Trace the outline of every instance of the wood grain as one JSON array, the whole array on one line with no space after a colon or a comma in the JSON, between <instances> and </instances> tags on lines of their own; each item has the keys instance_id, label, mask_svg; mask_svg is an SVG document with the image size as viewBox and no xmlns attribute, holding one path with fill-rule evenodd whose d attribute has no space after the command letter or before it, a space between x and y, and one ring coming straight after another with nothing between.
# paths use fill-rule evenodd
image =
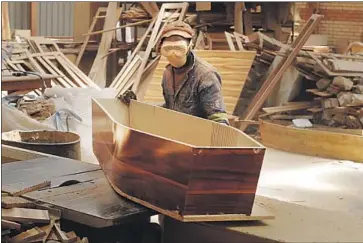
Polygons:
<instances>
[{"instance_id":1,"label":"wood grain","mask_svg":"<svg viewBox=\"0 0 363 243\"><path fill-rule=\"evenodd\" d=\"M264 147L239 130L206 120L132 100L129 107L116 99L93 99L92 105L93 123L93 149L110 184L121 195L131 200L169 216L183 221L183 215L227 214L250 214L252 207L264 155ZM222 216L217 220L223 220Z\"/></svg>"},{"instance_id":2,"label":"wood grain","mask_svg":"<svg viewBox=\"0 0 363 243\"><path fill-rule=\"evenodd\" d=\"M320 131L308 129L302 129L275 124L271 122L260 120L260 127L262 142L265 146L289 152L298 153L315 156L337 159L350 160L358 162L363 162L363 155L362 151L363 145L363 136L337 132Z\"/></svg>"},{"instance_id":3,"label":"wood grain","mask_svg":"<svg viewBox=\"0 0 363 243\"><path fill-rule=\"evenodd\" d=\"M6 220L14 221L19 222L25 222L44 223L49 223L50 221L49 215L47 210L30 209L24 208L13 208L9 209L2 209L2 218Z\"/></svg>"},{"instance_id":4,"label":"wood grain","mask_svg":"<svg viewBox=\"0 0 363 243\"><path fill-rule=\"evenodd\" d=\"M250 69L256 53L252 51L238 51L234 52L228 51L224 51L194 50L195 54L209 63L217 69L222 78L222 91L228 114L233 114L236 105ZM160 102L164 101L161 84L164 70L168 63L167 59L165 57L161 57L154 73L143 100L147 102Z\"/></svg>"}]
</instances>

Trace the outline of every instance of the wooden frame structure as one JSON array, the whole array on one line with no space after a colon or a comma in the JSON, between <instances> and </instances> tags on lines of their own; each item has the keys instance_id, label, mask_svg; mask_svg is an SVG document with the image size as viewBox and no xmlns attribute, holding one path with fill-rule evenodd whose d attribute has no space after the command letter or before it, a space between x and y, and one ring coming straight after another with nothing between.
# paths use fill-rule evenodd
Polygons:
<instances>
[{"instance_id":1,"label":"wooden frame structure","mask_svg":"<svg viewBox=\"0 0 363 243\"><path fill-rule=\"evenodd\" d=\"M251 213L265 150L263 146L237 129L207 120L132 100L129 106L116 99L93 99L92 111L93 121L93 150L105 174L113 188L121 195L129 199L166 215L182 221L222 221L245 220Z\"/></svg>"}]
</instances>

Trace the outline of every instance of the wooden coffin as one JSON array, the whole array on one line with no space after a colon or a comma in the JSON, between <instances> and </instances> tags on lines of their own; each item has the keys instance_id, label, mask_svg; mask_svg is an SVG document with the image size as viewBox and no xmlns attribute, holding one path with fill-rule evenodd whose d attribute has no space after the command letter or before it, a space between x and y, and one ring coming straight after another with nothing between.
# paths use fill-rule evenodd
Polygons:
<instances>
[{"instance_id":1,"label":"wooden coffin","mask_svg":"<svg viewBox=\"0 0 363 243\"><path fill-rule=\"evenodd\" d=\"M260 120L260 130L262 142L265 146L288 152L297 153L313 156L342 160L350 160L356 162L363 162L363 139L362 130L358 129L342 129L329 127L325 130L322 128L317 127L309 128L300 128L278 124L267 120Z\"/></svg>"},{"instance_id":2,"label":"wooden coffin","mask_svg":"<svg viewBox=\"0 0 363 243\"><path fill-rule=\"evenodd\" d=\"M113 188L121 195L156 211L182 221L201 221L201 217L206 221L240 220L251 213L265 150L263 146L239 130L210 121L154 106L136 101L132 101L129 107L117 99L93 99L92 103L93 129L93 150L105 174Z\"/></svg>"}]
</instances>

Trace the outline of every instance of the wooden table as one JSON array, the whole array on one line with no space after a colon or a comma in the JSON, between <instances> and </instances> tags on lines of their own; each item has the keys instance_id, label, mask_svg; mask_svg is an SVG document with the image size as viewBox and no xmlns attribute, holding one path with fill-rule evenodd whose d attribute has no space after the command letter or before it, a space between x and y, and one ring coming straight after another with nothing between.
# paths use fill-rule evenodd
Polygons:
<instances>
[{"instance_id":1,"label":"wooden table","mask_svg":"<svg viewBox=\"0 0 363 243\"><path fill-rule=\"evenodd\" d=\"M48 204L57 209L61 210L62 218L85 225L97 228L101 228L118 225L122 223L140 221L145 222L154 212L144 207L127 200L118 195L111 187L108 183L101 169L98 165L83 162L64 158L41 158L23 161L19 161L2 164L2 191L9 192L46 181L51 181L51 188L24 194L25 198Z\"/></svg>"},{"instance_id":2,"label":"wooden table","mask_svg":"<svg viewBox=\"0 0 363 243\"><path fill-rule=\"evenodd\" d=\"M30 74L26 76L18 76L20 77L9 75L2 75L1 77L2 91L9 91L28 90L32 90L36 89L43 88L43 82L40 78L39 76ZM47 87L51 87L51 79L62 77L63 76L46 74L46 75L42 74L41 76L43 79L46 86Z\"/></svg>"}]
</instances>

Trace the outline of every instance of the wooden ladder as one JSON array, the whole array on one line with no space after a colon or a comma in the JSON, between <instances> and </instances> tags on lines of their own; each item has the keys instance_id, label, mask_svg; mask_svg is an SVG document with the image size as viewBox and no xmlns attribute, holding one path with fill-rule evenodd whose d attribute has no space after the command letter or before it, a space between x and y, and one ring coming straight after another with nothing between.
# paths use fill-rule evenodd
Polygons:
<instances>
[{"instance_id":1,"label":"wooden ladder","mask_svg":"<svg viewBox=\"0 0 363 243\"><path fill-rule=\"evenodd\" d=\"M88 43L91 36L89 34L95 31L95 27L99 19L105 19L106 15L107 8L105 7L99 7L94 17L87 35L86 36L81 47L81 49L77 57L75 64L77 66L79 66L79 64L82 58ZM102 14L104 15L101 15Z\"/></svg>"}]
</instances>

